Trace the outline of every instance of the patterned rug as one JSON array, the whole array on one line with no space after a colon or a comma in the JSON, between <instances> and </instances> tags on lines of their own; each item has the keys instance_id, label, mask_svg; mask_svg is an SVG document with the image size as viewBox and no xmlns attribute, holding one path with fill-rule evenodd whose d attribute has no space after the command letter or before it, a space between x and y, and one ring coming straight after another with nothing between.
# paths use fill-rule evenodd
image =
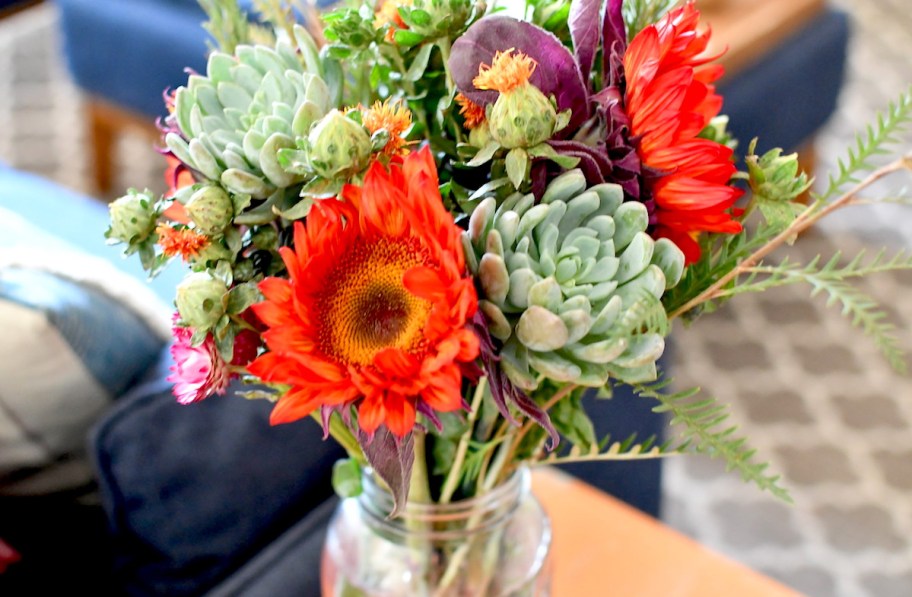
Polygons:
<instances>
[{"instance_id":1,"label":"patterned rug","mask_svg":"<svg viewBox=\"0 0 912 597\"><path fill-rule=\"evenodd\" d=\"M796 504L790 506L745 484L719 462L696 456L665 461L664 521L703 544L814 597L909 597L912 593L912 377L896 375L866 338L820 297L808 301L808 288L795 287L739 298L690 329L677 329L674 373L681 388L695 385L731 404L732 417L791 492ZM0 156L0 160L91 194L81 96L68 77L58 47L56 7L47 3L0 21ZM875 0L862 3L838 0L854 14L854 34L847 85L837 113L819 136L820 174L834 165L858 130L912 81L912 20L906 0ZM912 247L912 226L901 225L912 217L908 207L870 206L839 214L813 231L795 247L796 256L830 255L841 249L850 254L862 244ZM874 277L863 288L885 305L906 349L912 351L912 305L906 298L912 289L912 274ZM143 139L126 137L119 148L117 188L143 185L161 191L160 158ZM879 186L887 193L909 182L909 178Z\"/></svg>"}]
</instances>

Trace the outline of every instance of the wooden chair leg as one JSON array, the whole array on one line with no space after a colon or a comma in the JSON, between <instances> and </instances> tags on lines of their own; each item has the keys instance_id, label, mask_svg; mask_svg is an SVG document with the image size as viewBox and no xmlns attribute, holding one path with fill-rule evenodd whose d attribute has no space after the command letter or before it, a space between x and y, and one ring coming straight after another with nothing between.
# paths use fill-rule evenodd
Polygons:
<instances>
[{"instance_id":1,"label":"wooden chair leg","mask_svg":"<svg viewBox=\"0 0 912 597\"><path fill-rule=\"evenodd\" d=\"M811 138L810 140L806 141L798 151L798 157L799 169L807 174L808 178L814 178L817 162L817 155L815 143L815 139ZM807 191L799 196L796 200L806 204L810 202L810 191Z\"/></svg>"},{"instance_id":2,"label":"wooden chair leg","mask_svg":"<svg viewBox=\"0 0 912 597\"><path fill-rule=\"evenodd\" d=\"M88 116L90 127L90 140L93 160L92 165L95 190L102 195L108 194L113 185L113 173L114 167L113 160L114 148L116 141L116 130L108 117L104 106L94 101L88 101Z\"/></svg>"}]
</instances>

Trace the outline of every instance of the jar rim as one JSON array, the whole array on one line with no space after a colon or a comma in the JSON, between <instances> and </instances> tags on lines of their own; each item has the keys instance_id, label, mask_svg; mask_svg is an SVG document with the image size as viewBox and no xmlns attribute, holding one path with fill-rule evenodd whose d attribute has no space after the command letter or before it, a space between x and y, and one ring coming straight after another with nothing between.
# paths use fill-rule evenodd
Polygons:
<instances>
[{"instance_id":1,"label":"jar rim","mask_svg":"<svg viewBox=\"0 0 912 597\"><path fill-rule=\"evenodd\" d=\"M473 520L478 523L471 528L476 531L495 525L516 510L524 496L531 492L531 479L528 467L520 466L504 481L485 493L444 504L407 502L395 519L390 518L394 503L391 493L377 481L372 469L366 467L362 472L362 493L357 499L364 512L377 523L394 528L396 519L404 519L418 523L455 523ZM428 531L436 535L442 531ZM446 530L441 533L450 534Z\"/></svg>"}]
</instances>

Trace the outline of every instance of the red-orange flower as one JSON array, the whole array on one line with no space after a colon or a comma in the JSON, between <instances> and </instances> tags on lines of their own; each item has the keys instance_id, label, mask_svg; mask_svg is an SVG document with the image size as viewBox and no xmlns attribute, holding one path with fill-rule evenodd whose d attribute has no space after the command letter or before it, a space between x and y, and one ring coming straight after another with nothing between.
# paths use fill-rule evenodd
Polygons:
<instances>
[{"instance_id":1,"label":"red-orange flower","mask_svg":"<svg viewBox=\"0 0 912 597\"><path fill-rule=\"evenodd\" d=\"M631 122L631 133L638 141L637 150L643 164L659 175L646 181L656 203L656 236L669 238L683 250L689 263L699 259L700 249L696 239L700 232L739 233L742 224L732 219L732 208L742 191L727 185L735 171L731 148L697 136L721 109L722 101L713 84L723 73L722 65L707 65L714 58L705 54L710 31L697 32L699 13L693 3L689 2L669 12L657 23L643 29L631 42L624 56L626 82L625 107Z\"/></svg>"},{"instance_id":2,"label":"red-orange flower","mask_svg":"<svg viewBox=\"0 0 912 597\"><path fill-rule=\"evenodd\" d=\"M385 169L378 161L370 166L362 187L346 185L342 198L317 201L305 223L295 222L294 249L280 248L289 278L268 278L259 285L266 300L252 308L268 329L263 335L269 350L248 366L250 372L267 382L288 385L288 391L280 397L270 417L273 424L297 420L319 409L357 407L359 428L370 434L383 424L399 438L412 431L418 411L430 415L464 407L461 391L462 365L473 362L479 351L479 338L465 327L478 306L472 279L467 275L459 229L441 203L434 161L426 147Z\"/></svg>"}]
</instances>

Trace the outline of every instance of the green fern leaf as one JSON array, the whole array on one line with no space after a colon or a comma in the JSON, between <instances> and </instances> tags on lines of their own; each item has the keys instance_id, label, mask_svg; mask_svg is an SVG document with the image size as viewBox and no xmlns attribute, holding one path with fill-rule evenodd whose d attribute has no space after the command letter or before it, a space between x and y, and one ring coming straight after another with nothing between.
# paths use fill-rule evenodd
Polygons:
<instances>
[{"instance_id":1,"label":"green fern leaf","mask_svg":"<svg viewBox=\"0 0 912 597\"><path fill-rule=\"evenodd\" d=\"M727 470L737 470L745 481L749 481L787 502L793 502L788 491L779 484L780 475L765 475L768 463L754 463L755 450L746 447L746 439L735 436L736 426L725 424L729 416L728 409L711 398L699 398L699 389L695 388L667 395L663 391L671 381L665 381L655 384L633 386L639 396L658 400L661 404L653 410L660 413L669 412L672 418L669 424L682 426L682 438L693 452L724 458Z\"/></svg>"}]
</instances>

